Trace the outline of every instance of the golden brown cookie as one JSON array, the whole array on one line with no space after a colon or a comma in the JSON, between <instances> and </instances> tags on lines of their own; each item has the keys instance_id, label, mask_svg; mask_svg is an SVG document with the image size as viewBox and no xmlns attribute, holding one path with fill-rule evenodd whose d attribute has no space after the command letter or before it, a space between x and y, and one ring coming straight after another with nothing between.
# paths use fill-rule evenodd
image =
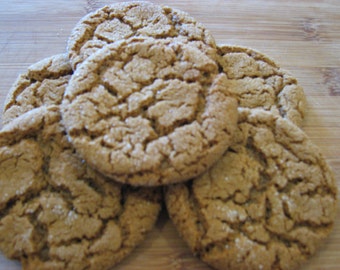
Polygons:
<instances>
[{"instance_id":1,"label":"golden brown cookie","mask_svg":"<svg viewBox=\"0 0 340 270\"><path fill-rule=\"evenodd\" d=\"M255 108L263 108L267 110L276 111L282 116L290 120L295 124L301 127L306 107L306 98L302 87L298 84L296 79L289 74L289 72L282 69L272 60L265 55L252 49L240 46L224 45L219 45L218 50L220 56L219 63L228 78L227 82L229 90L238 99L240 107Z\"/></svg>"},{"instance_id":2,"label":"golden brown cookie","mask_svg":"<svg viewBox=\"0 0 340 270\"><path fill-rule=\"evenodd\" d=\"M314 253L321 241L327 237L331 231L336 214L337 190L333 174L319 150L301 130L289 121L275 114L259 109L240 109L238 128L235 135L235 143L212 168L199 177L187 183L171 185L166 189L165 200L169 214L177 229L188 244L194 254L216 269L226 269L269 270L273 269L290 270L294 269Z\"/></svg>"},{"instance_id":3,"label":"golden brown cookie","mask_svg":"<svg viewBox=\"0 0 340 270\"><path fill-rule=\"evenodd\" d=\"M92 55L78 67L70 81L65 93L62 110L63 120L71 141L79 153L93 168L118 181L135 185L158 185L183 181L202 173L220 157L230 143L231 135L236 126L237 111L235 98L229 98L223 83L225 75L218 73L218 66L214 60L215 50L199 42L181 43L172 39L134 38L129 40L113 43Z\"/></svg>"},{"instance_id":4,"label":"golden brown cookie","mask_svg":"<svg viewBox=\"0 0 340 270\"><path fill-rule=\"evenodd\" d=\"M60 112L56 105L34 109L13 120L0 131L0 249L8 258L20 260L24 269L109 269L125 257L142 241L153 226L160 210L160 191L156 189L134 188L115 183L89 168L84 161L79 158L65 136L64 129L60 123Z\"/></svg>"},{"instance_id":5,"label":"golden brown cookie","mask_svg":"<svg viewBox=\"0 0 340 270\"><path fill-rule=\"evenodd\" d=\"M135 36L144 36L156 38L178 37L180 39L186 39L192 41L201 41L211 46L215 47L215 42L212 36L201 23L199 23L187 13L167 6L162 6L144 1L128 2L116 3L99 9L87 15L80 20L72 32L68 42L68 52L74 70L78 64L82 62L92 53L110 43Z\"/></svg>"},{"instance_id":6,"label":"golden brown cookie","mask_svg":"<svg viewBox=\"0 0 340 270\"><path fill-rule=\"evenodd\" d=\"M4 109L2 119L3 124L7 124L11 120L28 111L43 105L56 105L60 104L67 84L73 72L68 58L67 54L59 54L44 59L28 67L27 72L19 75L16 81L11 88L8 94L4 105Z\"/></svg>"}]
</instances>

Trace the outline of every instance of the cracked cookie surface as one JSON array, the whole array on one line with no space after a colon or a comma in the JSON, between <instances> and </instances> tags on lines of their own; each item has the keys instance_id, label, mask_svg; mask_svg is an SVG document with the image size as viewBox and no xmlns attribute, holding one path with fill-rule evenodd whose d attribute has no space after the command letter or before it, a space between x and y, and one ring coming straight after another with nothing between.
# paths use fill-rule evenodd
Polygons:
<instances>
[{"instance_id":1,"label":"cracked cookie surface","mask_svg":"<svg viewBox=\"0 0 340 270\"><path fill-rule=\"evenodd\" d=\"M156 221L161 205L160 191L156 189L134 188L115 183L93 170L82 160L78 157L66 137L64 129L60 123L60 110L57 106L35 108L9 123L0 132L0 249L8 258L20 260L24 269L110 269L130 253L145 237Z\"/></svg>"},{"instance_id":2,"label":"cracked cookie surface","mask_svg":"<svg viewBox=\"0 0 340 270\"><path fill-rule=\"evenodd\" d=\"M214 60L215 50L199 42L181 43L171 39L157 40L150 38L134 38L130 40L118 42L108 45L88 58L83 64L78 67L70 81L65 93L62 109L63 121L70 139L79 153L93 168L118 181L135 185L148 185L152 186L184 181L201 173L217 160L229 145L237 120L237 101L229 96L224 85L225 75L218 73L218 66Z\"/></svg>"},{"instance_id":3,"label":"cracked cookie surface","mask_svg":"<svg viewBox=\"0 0 340 270\"><path fill-rule=\"evenodd\" d=\"M68 58L67 54L59 54L44 59L28 67L27 72L19 75L16 81L11 88L6 98L4 105L4 109L2 119L3 124L6 124L15 118L32 109L45 105L56 105L60 104L68 82L73 72Z\"/></svg>"},{"instance_id":4,"label":"cracked cookie surface","mask_svg":"<svg viewBox=\"0 0 340 270\"><path fill-rule=\"evenodd\" d=\"M74 69L90 55L97 50L110 43L135 36L146 36L156 38L176 37L180 39L186 39L192 41L201 41L215 48L214 39L201 23L199 23L187 13L167 6L162 6L147 2L130 2L116 3L102 8L90 13L80 20L72 32L68 42L68 49L70 60Z\"/></svg>"},{"instance_id":5,"label":"cracked cookie surface","mask_svg":"<svg viewBox=\"0 0 340 270\"><path fill-rule=\"evenodd\" d=\"M234 143L218 162L204 174L188 183L171 185L165 189L165 201L169 214L177 229L188 244L194 254L216 269L238 269L289 270L294 269L311 256L331 231L336 214L337 192L335 180L332 172L318 149L299 128L278 115L258 109L240 109L238 127L234 137Z\"/></svg>"},{"instance_id":6,"label":"cracked cookie surface","mask_svg":"<svg viewBox=\"0 0 340 270\"><path fill-rule=\"evenodd\" d=\"M288 119L298 126L301 126L304 116L306 108L306 98L303 89L298 83L296 79L290 75L288 71L282 69L272 60L265 55L259 52L249 48L239 46L223 45L218 45L218 51L220 56L219 63L228 78L227 84L230 92L238 99L240 107L255 108L264 108L264 109L278 112L281 116Z\"/></svg>"}]
</instances>

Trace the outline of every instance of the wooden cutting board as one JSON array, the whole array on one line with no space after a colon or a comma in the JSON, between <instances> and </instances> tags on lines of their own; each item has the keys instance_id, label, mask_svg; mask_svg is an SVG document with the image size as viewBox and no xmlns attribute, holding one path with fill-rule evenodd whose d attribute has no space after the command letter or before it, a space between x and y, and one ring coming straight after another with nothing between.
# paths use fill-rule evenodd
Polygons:
<instances>
[{"instance_id":1,"label":"wooden cutting board","mask_svg":"<svg viewBox=\"0 0 340 270\"><path fill-rule=\"evenodd\" d=\"M153 1L156 3L167 4L188 12L210 30L219 44L225 43L248 46L267 54L295 76L306 92L308 103L307 113L303 129L321 149L333 169L339 186L340 182L340 5L338 0L290 0L286 1L244 0L183 0L179 1ZM71 1L66 0L56 1L36 0L32 1L0 0L0 106L1 112L6 94L19 73L24 71L27 66L49 56L65 52L67 39L76 22L87 13L102 6L116 1L77 0ZM115 268L135 270L153 269L174 270L195 269L207 270L211 268L192 256L185 244L178 236L164 210L155 228L149 235L146 241L134 251L131 255ZM301 270L314 269L330 270L340 269L340 215L338 214L333 232L317 253ZM8 260L0 254L0 269L21 269L21 264Z\"/></svg>"}]
</instances>

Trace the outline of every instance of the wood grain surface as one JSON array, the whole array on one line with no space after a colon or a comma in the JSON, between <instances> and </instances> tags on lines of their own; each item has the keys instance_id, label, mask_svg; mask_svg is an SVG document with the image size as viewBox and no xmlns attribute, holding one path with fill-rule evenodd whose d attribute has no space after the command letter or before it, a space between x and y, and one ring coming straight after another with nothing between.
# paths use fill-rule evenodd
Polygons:
<instances>
[{"instance_id":1,"label":"wood grain surface","mask_svg":"<svg viewBox=\"0 0 340 270\"><path fill-rule=\"evenodd\" d=\"M286 1L244 0L180 0L176 1L154 1L155 3L164 4L187 11L213 33L218 44L225 43L252 47L270 56L295 76L303 87L307 96L308 108L303 128L310 137L321 149L324 155L334 170L338 185L340 185L340 2L336 0L290 0ZM10 87L20 72L24 72L27 66L49 56L66 51L66 43L71 30L79 19L87 13L100 7L118 1L74 0L49 1L43 0L22 1L16 0L0 0L0 110L2 111L4 99ZM148 236L147 240L119 265L115 269L143 270L147 269L182 270L206 270L211 269L199 260L193 257L183 241L179 238L165 211L163 211L155 228ZM340 270L340 215L338 214L333 232L321 247L315 256L300 269ZM0 269L21 269L20 263L9 260L0 255Z\"/></svg>"}]
</instances>

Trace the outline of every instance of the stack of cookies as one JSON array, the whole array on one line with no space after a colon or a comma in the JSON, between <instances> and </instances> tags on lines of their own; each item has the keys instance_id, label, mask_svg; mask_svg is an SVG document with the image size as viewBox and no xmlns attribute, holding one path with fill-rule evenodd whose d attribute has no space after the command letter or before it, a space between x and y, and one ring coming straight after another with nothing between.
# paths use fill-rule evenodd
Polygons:
<instances>
[{"instance_id":1,"label":"stack of cookies","mask_svg":"<svg viewBox=\"0 0 340 270\"><path fill-rule=\"evenodd\" d=\"M200 23L183 11L146 2L126 2L104 7L82 18L72 31L66 53L50 57L30 66L25 74L21 74L10 90L5 104L0 135L0 249L8 258L20 260L24 269L110 269L130 253L145 237L156 221L163 202L171 220L193 253L215 269L294 269L312 255L322 240L329 235L335 218L337 190L333 174L319 150L301 129L306 103L303 91L295 79L266 56L254 50L240 46L216 45L214 38Z\"/></svg>"}]
</instances>

